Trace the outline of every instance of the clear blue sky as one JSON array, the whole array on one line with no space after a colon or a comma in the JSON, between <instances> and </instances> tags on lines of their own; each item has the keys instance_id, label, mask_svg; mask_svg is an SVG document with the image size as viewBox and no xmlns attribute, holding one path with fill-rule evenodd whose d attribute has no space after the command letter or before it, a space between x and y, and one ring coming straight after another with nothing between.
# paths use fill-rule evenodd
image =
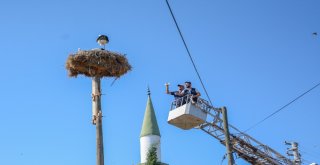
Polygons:
<instances>
[{"instance_id":1,"label":"clear blue sky","mask_svg":"<svg viewBox=\"0 0 320 165\"><path fill-rule=\"evenodd\" d=\"M95 164L95 128L91 123L91 80L82 76L76 78L68 78L64 66L68 55L80 48L85 50L97 47L95 40L99 34L107 34L111 40L106 49L126 54L134 69L110 87L112 79L102 80L103 95L105 160L105 165L130 165L140 163L139 136L147 99L146 90L148 84L151 89L153 102L162 136L162 161L174 165L219 165L226 149L215 139L199 130L184 131L170 125L166 121L172 97L164 94L164 82L175 84L190 80L204 96L204 92L191 65L164 0L155 1L145 0L134 1L126 0L109 1L93 0L46 1L34 0L24 1L13 0L0 2L0 31L1 77L0 96L1 100L0 123L0 165L84 165ZM207 0L197 1L174 0L170 2L192 54L215 106L228 106L230 123L241 130L247 129L316 84L320 81L320 37L311 36L313 32L320 32L320 2L316 0L277 0L259 1L253 0L233 1L215 1ZM265 122L248 132L253 137L275 149L284 155L286 151L285 140L299 142L304 163L320 162L319 122L320 110L320 87L319 87ZM248 165L243 160L237 159L237 165Z\"/></svg>"}]
</instances>

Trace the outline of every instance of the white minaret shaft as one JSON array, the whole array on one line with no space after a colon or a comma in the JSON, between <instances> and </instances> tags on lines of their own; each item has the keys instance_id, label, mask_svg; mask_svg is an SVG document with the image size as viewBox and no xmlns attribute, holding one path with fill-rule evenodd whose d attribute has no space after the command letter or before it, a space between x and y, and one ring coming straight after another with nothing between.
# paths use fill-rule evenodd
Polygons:
<instances>
[{"instance_id":1,"label":"white minaret shaft","mask_svg":"<svg viewBox=\"0 0 320 165\"><path fill-rule=\"evenodd\" d=\"M140 148L141 160L141 164L146 163L147 161L147 156L149 151L152 147L156 147L157 157L157 161L161 163L161 140L160 131L158 126L156 117L152 103L150 95L150 91L148 91L148 99L146 108L141 132L140 137Z\"/></svg>"},{"instance_id":2,"label":"white minaret shaft","mask_svg":"<svg viewBox=\"0 0 320 165\"><path fill-rule=\"evenodd\" d=\"M155 147L156 147L157 157L157 161L160 162L161 162L161 147L160 136L156 135L149 135L140 138L140 145L141 159L141 163L146 163L147 161L147 156L150 148Z\"/></svg>"}]
</instances>

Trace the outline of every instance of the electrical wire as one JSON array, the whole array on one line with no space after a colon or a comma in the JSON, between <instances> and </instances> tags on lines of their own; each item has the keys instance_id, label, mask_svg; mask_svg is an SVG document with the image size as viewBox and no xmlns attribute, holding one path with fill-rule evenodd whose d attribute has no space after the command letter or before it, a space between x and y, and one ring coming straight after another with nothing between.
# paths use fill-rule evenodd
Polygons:
<instances>
[{"instance_id":1,"label":"electrical wire","mask_svg":"<svg viewBox=\"0 0 320 165\"><path fill-rule=\"evenodd\" d=\"M310 92L316 88L320 85L320 82L314 86L294 99L277 110L271 114L266 117L262 120L252 126L243 132L249 132L247 131L251 130L260 124L268 119L281 111L293 103L301 98L305 95Z\"/></svg>"},{"instance_id":2,"label":"electrical wire","mask_svg":"<svg viewBox=\"0 0 320 165\"><path fill-rule=\"evenodd\" d=\"M320 153L315 151L314 149L308 148L304 146L306 145L301 145L300 143L300 151L314 158L319 158L320 157Z\"/></svg>"},{"instance_id":3,"label":"electrical wire","mask_svg":"<svg viewBox=\"0 0 320 165\"><path fill-rule=\"evenodd\" d=\"M224 154L221 161L220 165L222 165L224 161L226 158L227 154Z\"/></svg>"},{"instance_id":4,"label":"electrical wire","mask_svg":"<svg viewBox=\"0 0 320 165\"><path fill-rule=\"evenodd\" d=\"M201 77L197 68L190 52L184 38L177 22L174 15L169 3L168 0L166 0L167 5L170 11L172 17L174 21L176 27L178 31L183 42L185 48L188 54L194 68L196 72L202 86L209 101L212 107L212 105L213 105L206 89Z\"/></svg>"},{"instance_id":5,"label":"electrical wire","mask_svg":"<svg viewBox=\"0 0 320 165\"><path fill-rule=\"evenodd\" d=\"M312 154L308 152L303 151L305 150L300 150L300 154L301 152L305 157L305 155L309 157L315 158L319 158L317 156Z\"/></svg>"}]
</instances>

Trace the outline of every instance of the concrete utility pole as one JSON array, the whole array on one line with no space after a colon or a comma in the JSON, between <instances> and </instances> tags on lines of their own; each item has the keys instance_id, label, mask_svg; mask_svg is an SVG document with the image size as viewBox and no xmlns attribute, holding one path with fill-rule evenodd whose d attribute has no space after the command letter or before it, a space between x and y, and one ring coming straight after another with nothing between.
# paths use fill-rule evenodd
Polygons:
<instances>
[{"instance_id":1,"label":"concrete utility pole","mask_svg":"<svg viewBox=\"0 0 320 165\"><path fill-rule=\"evenodd\" d=\"M99 77L93 77L92 80L92 102L93 120L93 124L96 124L96 145L97 161L97 165L104 165L104 155L103 142L102 123L102 118L101 99L101 78Z\"/></svg>"},{"instance_id":2,"label":"concrete utility pole","mask_svg":"<svg viewBox=\"0 0 320 165\"><path fill-rule=\"evenodd\" d=\"M292 146L291 150L293 151L294 161L296 165L301 165L301 157L299 156L301 156L298 149L298 143L296 142L292 142L291 145Z\"/></svg>"},{"instance_id":3,"label":"concrete utility pole","mask_svg":"<svg viewBox=\"0 0 320 165\"><path fill-rule=\"evenodd\" d=\"M235 164L232 152L232 149L230 141L229 129L228 122L227 111L226 107L222 107L223 122L225 137L225 142L226 148L228 159L228 165L233 165Z\"/></svg>"},{"instance_id":4,"label":"concrete utility pole","mask_svg":"<svg viewBox=\"0 0 320 165\"><path fill-rule=\"evenodd\" d=\"M289 148L287 152L288 156L293 156L293 161L295 165L301 165L302 161L301 160L301 156L299 152L298 145L298 143L296 142L285 142L286 145L291 145L291 146L290 150ZM293 151L292 152L292 153L289 152Z\"/></svg>"}]
</instances>

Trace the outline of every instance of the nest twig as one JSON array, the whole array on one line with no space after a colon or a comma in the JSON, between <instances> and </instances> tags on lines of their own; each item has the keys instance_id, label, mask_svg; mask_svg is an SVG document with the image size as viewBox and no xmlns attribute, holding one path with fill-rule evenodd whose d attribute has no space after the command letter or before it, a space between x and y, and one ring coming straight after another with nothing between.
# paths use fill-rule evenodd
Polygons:
<instances>
[{"instance_id":1,"label":"nest twig","mask_svg":"<svg viewBox=\"0 0 320 165\"><path fill-rule=\"evenodd\" d=\"M76 77L80 74L82 74L88 77L120 77L130 71L132 67L131 66L128 62L127 58L123 55L118 53L113 52L104 50L95 50L83 51L81 50L74 54L69 55L69 56L66 62L66 68L68 71L70 77Z\"/></svg>"}]
</instances>

